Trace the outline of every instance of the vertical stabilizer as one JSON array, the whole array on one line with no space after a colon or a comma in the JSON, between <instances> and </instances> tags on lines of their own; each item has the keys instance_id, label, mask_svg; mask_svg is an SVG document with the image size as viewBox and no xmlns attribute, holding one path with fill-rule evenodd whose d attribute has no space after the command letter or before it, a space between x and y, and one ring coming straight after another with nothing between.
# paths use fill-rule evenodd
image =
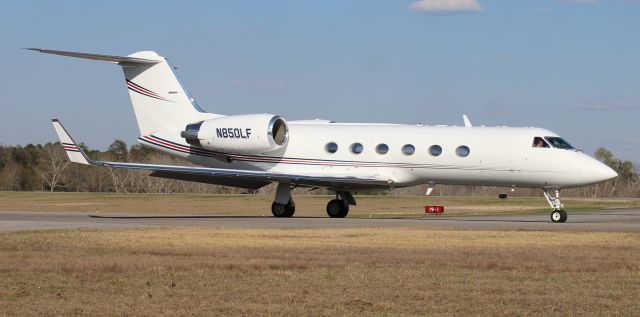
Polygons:
<instances>
[{"instance_id":1,"label":"vertical stabilizer","mask_svg":"<svg viewBox=\"0 0 640 317\"><path fill-rule=\"evenodd\" d=\"M141 135L145 135L159 131L180 131L188 124L212 118L220 117L221 115L207 113L200 108L176 74L172 65L163 57L152 51L145 51L137 52L128 56L117 56L31 48L29 50L52 54L87 59L113 62L121 66L124 73L126 85L128 89Z\"/></svg>"},{"instance_id":2,"label":"vertical stabilizer","mask_svg":"<svg viewBox=\"0 0 640 317\"><path fill-rule=\"evenodd\" d=\"M176 74L172 65L164 58L151 51L143 51L132 54L127 57L149 60L158 60L156 64L134 64L120 63L123 69L126 83L134 109L141 134L143 135L158 131L168 131L182 129L188 124L216 116L207 113L200 108Z\"/></svg>"}]
</instances>

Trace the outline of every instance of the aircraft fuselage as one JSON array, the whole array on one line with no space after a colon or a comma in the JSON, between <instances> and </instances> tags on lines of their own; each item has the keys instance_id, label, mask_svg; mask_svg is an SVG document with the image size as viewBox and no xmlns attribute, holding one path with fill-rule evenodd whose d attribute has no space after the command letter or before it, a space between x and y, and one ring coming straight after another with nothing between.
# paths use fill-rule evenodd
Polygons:
<instances>
[{"instance_id":1,"label":"aircraft fuselage","mask_svg":"<svg viewBox=\"0 0 640 317\"><path fill-rule=\"evenodd\" d=\"M218 156L207 155L204 149L187 153L168 146L174 143L186 148L191 146L173 132L151 134L155 139L141 139L141 143L173 155L180 156L200 165L218 168L247 169L328 174L335 175L364 174L380 175L389 180L390 187L401 187L424 183L530 187L541 188L564 188L581 186L600 182L615 177L615 172L600 162L578 150L549 147L538 148L533 146L534 137L559 137L556 133L539 128L482 127L431 126L383 124L307 123L299 124L292 120L289 124L289 142L284 150L261 155L245 155L228 153ZM459 147L468 147L468 156L462 156L456 152ZM326 147L331 142L338 146L333 154ZM386 154L376 150L380 144L386 145ZM439 146L442 150L431 153L431 146ZM403 150L404 146L413 146L414 152ZM354 144L360 144L357 149L353 150ZM162 142L157 139L171 142Z\"/></svg>"}]
</instances>

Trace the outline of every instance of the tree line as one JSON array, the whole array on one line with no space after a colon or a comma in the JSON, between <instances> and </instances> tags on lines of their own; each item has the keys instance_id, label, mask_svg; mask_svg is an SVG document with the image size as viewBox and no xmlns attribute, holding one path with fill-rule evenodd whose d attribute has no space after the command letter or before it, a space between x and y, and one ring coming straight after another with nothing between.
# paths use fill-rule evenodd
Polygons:
<instances>
[{"instance_id":1,"label":"tree line","mask_svg":"<svg viewBox=\"0 0 640 317\"><path fill-rule=\"evenodd\" d=\"M70 163L60 142L43 144L31 144L24 146L0 146L0 191L112 192L117 193L201 193L224 194L247 193L272 193L276 189L272 184L256 191L226 187L222 186L149 177L147 171L117 169L106 167L96 167ZM611 151L600 147L595 153L594 157L614 169L620 175L616 179L600 184L574 189L564 190L562 195L573 197L640 197L640 180L636 166L629 161L616 158ZM186 161L137 144L129 147L123 140L116 140L104 151L90 149L84 144L79 145L90 157L97 160L175 165L191 165ZM457 195L492 196L502 192L509 192L509 189L483 186L445 186L437 185L434 195ZM373 192L380 194L407 195L424 195L425 185L406 188ZM540 196L539 189L518 189L511 195L520 196ZM298 193L328 193L323 190L296 189Z\"/></svg>"}]
</instances>

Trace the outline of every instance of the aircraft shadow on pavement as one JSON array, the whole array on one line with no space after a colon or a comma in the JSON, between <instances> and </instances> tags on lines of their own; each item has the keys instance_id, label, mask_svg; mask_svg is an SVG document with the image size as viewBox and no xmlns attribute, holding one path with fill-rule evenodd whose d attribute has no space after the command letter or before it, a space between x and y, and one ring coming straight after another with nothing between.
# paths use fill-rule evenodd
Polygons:
<instances>
[{"instance_id":1,"label":"aircraft shadow on pavement","mask_svg":"<svg viewBox=\"0 0 640 317\"><path fill-rule=\"evenodd\" d=\"M476 219L466 218L462 219L450 218L415 218L415 220L422 220L427 221L431 220L435 221L452 222L494 222L499 223L497 222L508 223L552 223L546 217L539 220L510 219ZM584 224L593 223L595 222L575 221L568 220L567 223L578 224Z\"/></svg>"},{"instance_id":2,"label":"aircraft shadow on pavement","mask_svg":"<svg viewBox=\"0 0 640 317\"><path fill-rule=\"evenodd\" d=\"M520 220L498 219L473 219L467 218L463 219L449 218L423 218L415 220L435 221L458 222L498 222L521 223L543 223L550 222L547 220Z\"/></svg>"},{"instance_id":3,"label":"aircraft shadow on pavement","mask_svg":"<svg viewBox=\"0 0 640 317\"><path fill-rule=\"evenodd\" d=\"M107 215L87 215L91 218L106 219L289 219L287 218L278 218L270 216L244 216L222 215L169 215L147 216L129 216ZM304 217L295 217L293 218L311 219L328 218L324 217L302 216Z\"/></svg>"}]
</instances>

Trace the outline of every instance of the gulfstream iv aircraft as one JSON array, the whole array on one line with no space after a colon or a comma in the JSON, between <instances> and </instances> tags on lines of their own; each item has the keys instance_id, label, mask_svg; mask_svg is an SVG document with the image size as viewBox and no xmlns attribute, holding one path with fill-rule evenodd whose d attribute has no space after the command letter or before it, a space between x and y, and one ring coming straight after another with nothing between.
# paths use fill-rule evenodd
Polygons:
<instances>
[{"instance_id":1,"label":"gulfstream iv aircraft","mask_svg":"<svg viewBox=\"0 0 640 317\"><path fill-rule=\"evenodd\" d=\"M370 189L388 189L428 183L428 195L436 184L457 184L541 188L552 209L551 218L552 222L566 222L567 216L559 197L559 189L599 183L617 177L616 172L593 158L575 149L557 134L541 128L473 127L465 115L465 127L409 125L366 123L342 123L320 120L288 121L281 116L270 114L224 115L205 112L193 99L178 77L168 60L152 51L140 51L127 56L113 56L41 49L30 49L44 53L112 62L122 67L140 131L140 144L194 162L198 167L96 161L88 157L78 146L58 120L53 119L53 125L71 161L78 163L119 168L149 170L151 176L245 188L256 189L274 182L278 184L272 208L275 217L290 217L296 212L290 189L297 187L322 187L336 191L336 199L330 201L326 208L329 216L340 218L348 214L349 206L357 204L351 191Z\"/></svg>"}]
</instances>

